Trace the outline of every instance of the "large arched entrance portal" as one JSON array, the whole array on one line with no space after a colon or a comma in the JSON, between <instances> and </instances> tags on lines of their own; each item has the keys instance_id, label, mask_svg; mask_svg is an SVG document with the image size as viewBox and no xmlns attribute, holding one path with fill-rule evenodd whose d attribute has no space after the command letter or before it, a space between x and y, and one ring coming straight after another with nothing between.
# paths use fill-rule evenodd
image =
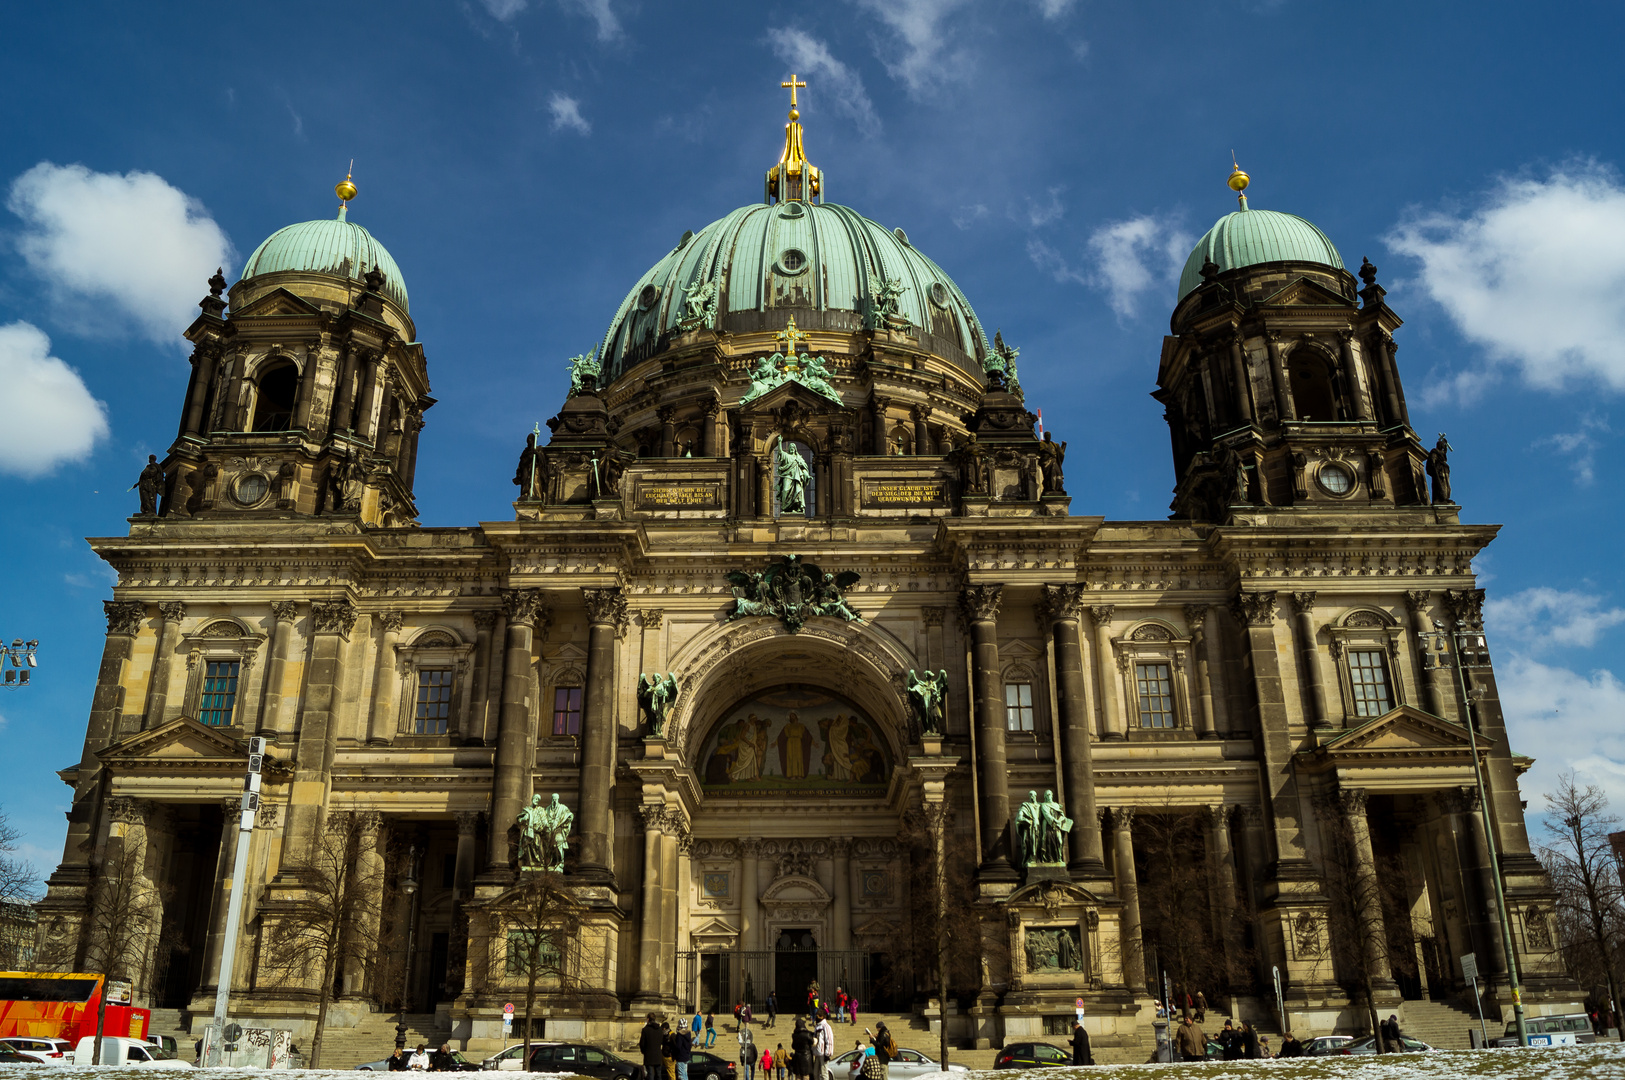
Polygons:
<instances>
[{"instance_id":1,"label":"large arched entrance portal","mask_svg":"<svg viewBox=\"0 0 1625 1080\"><path fill-rule=\"evenodd\" d=\"M829 998L840 987L870 1008L905 1003L912 995L907 954L909 851L899 840L899 823L911 797L904 704L899 692L903 649L874 627L808 627L795 636L759 623L722 651L726 661L706 665L702 653L680 739L695 788L691 854L680 919L679 983L685 1006L726 1010L743 998L760 1011L772 991L782 1012L804 1006L813 983Z\"/></svg>"}]
</instances>

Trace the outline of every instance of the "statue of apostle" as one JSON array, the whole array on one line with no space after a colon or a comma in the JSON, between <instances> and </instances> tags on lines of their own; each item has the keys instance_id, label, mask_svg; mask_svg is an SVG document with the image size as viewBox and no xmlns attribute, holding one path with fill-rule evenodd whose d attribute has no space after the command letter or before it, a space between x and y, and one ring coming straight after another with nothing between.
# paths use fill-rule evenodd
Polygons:
<instances>
[{"instance_id":1,"label":"statue of apostle","mask_svg":"<svg viewBox=\"0 0 1625 1080\"><path fill-rule=\"evenodd\" d=\"M519 865L526 869L563 870L569 832L573 822L573 814L560 800L558 794L553 794L548 805L542 805L540 795L533 795L531 802L518 816L521 843Z\"/></svg>"},{"instance_id":2,"label":"statue of apostle","mask_svg":"<svg viewBox=\"0 0 1625 1080\"><path fill-rule=\"evenodd\" d=\"M1015 816L1015 829L1018 848L1018 857L1021 865L1029 866L1042 861L1041 856L1042 811L1036 791L1030 791L1028 799L1021 804Z\"/></svg>"},{"instance_id":3,"label":"statue of apostle","mask_svg":"<svg viewBox=\"0 0 1625 1080\"><path fill-rule=\"evenodd\" d=\"M1063 863L1066 837L1073 827L1073 820L1067 817L1062 806L1056 801L1053 791L1046 790L1043 801L1038 804L1039 830L1039 861L1046 863Z\"/></svg>"},{"instance_id":4,"label":"statue of apostle","mask_svg":"<svg viewBox=\"0 0 1625 1080\"><path fill-rule=\"evenodd\" d=\"M806 487L811 477L810 470L807 463L794 443L781 439L775 450L775 466L777 474L777 490L780 514L805 514L807 510L805 496Z\"/></svg>"},{"instance_id":5,"label":"statue of apostle","mask_svg":"<svg viewBox=\"0 0 1625 1080\"><path fill-rule=\"evenodd\" d=\"M143 516L156 516L158 501L162 493L164 485L164 474L162 468L158 463L155 455L149 454L148 462L142 471L135 486L138 490L140 503L139 514Z\"/></svg>"}]
</instances>

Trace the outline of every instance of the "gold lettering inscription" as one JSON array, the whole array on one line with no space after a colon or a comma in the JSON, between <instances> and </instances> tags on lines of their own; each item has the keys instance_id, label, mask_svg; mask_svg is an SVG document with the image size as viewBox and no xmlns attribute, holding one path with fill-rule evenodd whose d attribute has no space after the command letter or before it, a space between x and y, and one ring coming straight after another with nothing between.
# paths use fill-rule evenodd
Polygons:
<instances>
[{"instance_id":1,"label":"gold lettering inscription","mask_svg":"<svg viewBox=\"0 0 1625 1080\"><path fill-rule=\"evenodd\" d=\"M716 487L704 486L653 486L640 488L640 501L643 505L660 506L695 506L716 505L718 501L718 493Z\"/></svg>"},{"instance_id":2,"label":"gold lettering inscription","mask_svg":"<svg viewBox=\"0 0 1625 1080\"><path fill-rule=\"evenodd\" d=\"M879 504L924 504L939 503L945 499L941 483L895 483L873 485L866 493L869 501Z\"/></svg>"}]
</instances>

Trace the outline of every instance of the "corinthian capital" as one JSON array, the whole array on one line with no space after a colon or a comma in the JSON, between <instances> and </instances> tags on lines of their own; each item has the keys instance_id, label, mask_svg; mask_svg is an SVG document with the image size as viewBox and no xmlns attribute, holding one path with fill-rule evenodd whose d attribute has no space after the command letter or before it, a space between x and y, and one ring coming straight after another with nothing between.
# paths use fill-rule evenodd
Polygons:
<instances>
[{"instance_id":1,"label":"corinthian capital","mask_svg":"<svg viewBox=\"0 0 1625 1080\"><path fill-rule=\"evenodd\" d=\"M330 601L313 601L312 606L312 614L316 633L335 633L347 636L357 617L357 610L346 597Z\"/></svg>"},{"instance_id":2,"label":"corinthian capital","mask_svg":"<svg viewBox=\"0 0 1625 1080\"><path fill-rule=\"evenodd\" d=\"M1251 627L1268 627L1274 624L1277 593L1271 591L1266 592L1242 592L1235 600L1237 615L1244 624Z\"/></svg>"},{"instance_id":3,"label":"corinthian capital","mask_svg":"<svg viewBox=\"0 0 1625 1080\"><path fill-rule=\"evenodd\" d=\"M997 618L1002 600L1002 585L978 585L965 587L960 598L966 622L992 621Z\"/></svg>"},{"instance_id":4,"label":"corinthian capital","mask_svg":"<svg viewBox=\"0 0 1625 1080\"><path fill-rule=\"evenodd\" d=\"M1043 592L1043 605L1048 621L1055 622L1080 619L1083 607L1083 585L1074 584L1045 585Z\"/></svg>"},{"instance_id":5,"label":"corinthian capital","mask_svg":"<svg viewBox=\"0 0 1625 1080\"><path fill-rule=\"evenodd\" d=\"M138 635L145 612L144 604L132 601L104 601L104 612L107 619L107 631L108 635L119 634L133 636Z\"/></svg>"},{"instance_id":6,"label":"corinthian capital","mask_svg":"<svg viewBox=\"0 0 1625 1080\"><path fill-rule=\"evenodd\" d=\"M1317 598L1317 591L1298 591L1291 594L1295 605L1300 614L1312 614Z\"/></svg>"},{"instance_id":7,"label":"corinthian capital","mask_svg":"<svg viewBox=\"0 0 1625 1080\"><path fill-rule=\"evenodd\" d=\"M1092 620L1097 629L1108 627L1114 617L1115 606L1110 604L1092 605L1089 609Z\"/></svg>"},{"instance_id":8,"label":"corinthian capital","mask_svg":"<svg viewBox=\"0 0 1625 1080\"><path fill-rule=\"evenodd\" d=\"M597 625L612 625L620 633L629 623L628 609L623 591L619 587L585 588L581 591L590 623Z\"/></svg>"},{"instance_id":9,"label":"corinthian capital","mask_svg":"<svg viewBox=\"0 0 1625 1080\"><path fill-rule=\"evenodd\" d=\"M167 623L178 623L185 619L186 607L185 602L174 601L158 603L159 614Z\"/></svg>"},{"instance_id":10,"label":"corinthian capital","mask_svg":"<svg viewBox=\"0 0 1625 1080\"><path fill-rule=\"evenodd\" d=\"M510 623L533 625L545 609L540 591L536 589L508 589L503 591L502 598L504 609Z\"/></svg>"}]
</instances>

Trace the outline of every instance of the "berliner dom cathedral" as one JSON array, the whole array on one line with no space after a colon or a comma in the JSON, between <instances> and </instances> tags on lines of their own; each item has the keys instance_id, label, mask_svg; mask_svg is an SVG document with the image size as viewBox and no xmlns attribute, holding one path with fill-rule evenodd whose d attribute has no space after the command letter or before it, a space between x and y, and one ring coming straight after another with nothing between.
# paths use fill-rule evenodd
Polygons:
<instances>
[{"instance_id":1,"label":"berliner dom cathedral","mask_svg":"<svg viewBox=\"0 0 1625 1080\"><path fill-rule=\"evenodd\" d=\"M97 896L127 878L142 914L135 1001L203 1021L212 1013L234 879L242 882L231 1015L307 1039L324 1008L334 1068L341 1029L390 1031L399 1013L423 1036L483 1057L519 1038L502 1006L534 992L533 1035L627 1046L647 1015L799 1007L813 986L971 1049L1066 1035L1080 1008L1099 1060L1145 1060L1159 997L1202 991L1214 1010L1277 1031L1351 1030L1367 1008L1469 1022L1459 956L1475 953L1487 1011L1511 1010L1513 970L1530 1011L1565 1011L1579 998L1555 949L1552 889L1530 849L1518 783L1531 761L1508 742L1489 652L1479 648L1484 597L1471 566L1497 527L1464 522L1450 491L1448 442L1423 440L1408 413L1396 341L1401 322L1369 262L1352 274L1332 238L1295 213L1248 204L1246 173L1211 176L1217 220L1188 256L1158 357L1146 342L1143 385L1164 408L1172 454L1167 518L1106 521L1063 419L1041 435L1020 375L1060 360L1017 348L1021 328L982 311L904 229L825 199L831 177L808 161L792 75L789 121L758 198L679 238L649 237L650 268L603 302L607 329L580 357L545 429L513 436L513 506L463 527L422 527L414 481L420 430L433 419L435 334L419 340L406 280L346 177L337 214L280 228L255 249L235 283L216 275L187 334L193 367L174 435L125 534L90 541L117 574L82 759L60 773L73 792L66 846L40 909L40 950L72 969L98 948ZM357 883L334 957L297 948L290 933L337 865ZM250 739L267 740L246 864L235 855Z\"/></svg>"}]
</instances>

